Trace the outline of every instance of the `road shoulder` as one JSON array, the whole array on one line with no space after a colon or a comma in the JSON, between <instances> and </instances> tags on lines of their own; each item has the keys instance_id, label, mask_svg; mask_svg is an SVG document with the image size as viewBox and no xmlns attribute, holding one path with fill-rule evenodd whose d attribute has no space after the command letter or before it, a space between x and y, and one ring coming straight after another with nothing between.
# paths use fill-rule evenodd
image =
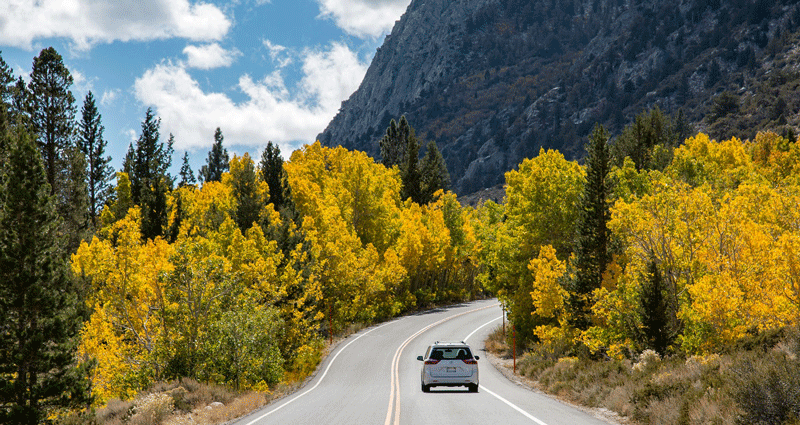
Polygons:
<instances>
[{"instance_id":1,"label":"road shoulder","mask_svg":"<svg viewBox=\"0 0 800 425\"><path fill-rule=\"evenodd\" d=\"M570 401L542 391L538 388L536 382L518 374L514 374L513 367L513 359L506 359L497 356L484 347L483 353L492 366L510 381L528 390L545 396L585 412L612 425L634 425L635 422L608 409L604 408L594 408L576 404Z\"/></svg>"}]
</instances>

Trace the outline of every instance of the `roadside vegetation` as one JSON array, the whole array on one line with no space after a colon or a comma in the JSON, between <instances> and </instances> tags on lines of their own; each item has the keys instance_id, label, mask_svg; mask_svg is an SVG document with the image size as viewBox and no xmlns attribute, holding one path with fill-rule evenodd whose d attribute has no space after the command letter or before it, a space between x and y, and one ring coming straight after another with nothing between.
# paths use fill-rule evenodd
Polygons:
<instances>
[{"instance_id":1,"label":"roadside vegetation","mask_svg":"<svg viewBox=\"0 0 800 425\"><path fill-rule=\"evenodd\" d=\"M617 359L595 356L571 346L534 343L517 352L517 375L532 387L572 403L594 408L609 409L632 423L674 425L697 424L797 424L800 413L800 334L795 326L743 338L726 347L719 354L699 355L673 354L663 357L654 351L647 350L632 358ZM499 329L487 340L487 348L500 358L511 359L510 337Z\"/></svg>"}]
</instances>

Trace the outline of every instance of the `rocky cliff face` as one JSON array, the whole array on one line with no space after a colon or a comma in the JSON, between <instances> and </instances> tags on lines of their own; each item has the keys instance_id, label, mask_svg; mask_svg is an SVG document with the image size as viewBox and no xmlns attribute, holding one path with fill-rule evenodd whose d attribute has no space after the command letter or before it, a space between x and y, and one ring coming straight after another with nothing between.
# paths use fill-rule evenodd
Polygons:
<instances>
[{"instance_id":1,"label":"rocky cliff face","mask_svg":"<svg viewBox=\"0 0 800 425\"><path fill-rule=\"evenodd\" d=\"M391 120L405 114L421 139L436 141L447 163L454 191L463 195L504 182L503 173L542 148L557 148L569 158L582 158L587 137L595 123L603 123L614 135L638 113L655 106L670 114L682 110L691 123L717 137L751 137L754 130L797 124L799 100L795 84L799 80L795 30L800 22L799 1L737 0L725 2L718 0L414 0L378 50L360 88L343 104L339 113L319 137L324 145L340 145L379 157L378 141ZM736 97L738 107L717 111L714 101L723 93Z\"/></svg>"}]
</instances>

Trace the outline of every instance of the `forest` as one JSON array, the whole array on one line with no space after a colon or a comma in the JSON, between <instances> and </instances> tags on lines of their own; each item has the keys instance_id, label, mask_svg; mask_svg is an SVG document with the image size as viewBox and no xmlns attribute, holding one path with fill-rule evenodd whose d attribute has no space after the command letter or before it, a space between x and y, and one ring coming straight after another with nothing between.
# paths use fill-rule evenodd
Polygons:
<instances>
[{"instance_id":1,"label":"forest","mask_svg":"<svg viewBox=\"0 0 800 425\"><path fill-rule=\"evenodd\" d=\"M596 359L635 358L648 349L663 355L712 355L741 338L797 324L800 311L800 148L794 135L761 132L752 140L713 140L702 133L686 136L680 120L653 110L642 113L614 139L598 124L586 144L586 162L569 161L558 150L544 150L505 174L506 197L502 204L488 201L475 208L462 206L447 188L448 176L434 142L420 161L420 142L405 117L392 121L380 143L382 160L348 149L309 143L284 160L277 146L269 143L258 162L248 155L229 157L219 128L206 163L195 176L185 155L179 176L170 176L174 137L159 134L160 120L149 109L119 171L112 171L105 150L101 118L90 92L77 119L69 72L54 49L46 49L35 59L28 85L0 61L3 107L0 113L0 332L0 419L30 423L52 419L66 411L127 399L156 383L186 377L243 390L268 391L280 382L301 380L314 370L325 350L325 340L355 324L366 325L431 306L495 295L501 301L522 345L552 345Z\"/></svg>"}]
</instances>

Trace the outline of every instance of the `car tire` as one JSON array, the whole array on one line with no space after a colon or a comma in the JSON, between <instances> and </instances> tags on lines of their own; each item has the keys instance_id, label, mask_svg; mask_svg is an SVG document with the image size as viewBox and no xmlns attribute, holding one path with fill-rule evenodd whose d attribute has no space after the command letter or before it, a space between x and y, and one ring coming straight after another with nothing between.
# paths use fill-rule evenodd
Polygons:
<instances>
[{"instance_id":1,"label":"car tire","mask_svg":"<svg viewBox=\"0 0 800 425\"><path fill-rule=\"evenodd\" d=\"M430 392L430 386L428 385L422 384L421 386L422 392L426 393Z\"/></svg>"},{"instance_id":2,"label":"car tire","mask_svg":"<svg viewBox=\"0 0 800 425\"><path fill-rule=\"evenodd\" d=\"M478 384L471 384L473 385L469 385L468 388L469 392L473 393L477 393L478 391Z\"/></svg>"}]
</instances>

